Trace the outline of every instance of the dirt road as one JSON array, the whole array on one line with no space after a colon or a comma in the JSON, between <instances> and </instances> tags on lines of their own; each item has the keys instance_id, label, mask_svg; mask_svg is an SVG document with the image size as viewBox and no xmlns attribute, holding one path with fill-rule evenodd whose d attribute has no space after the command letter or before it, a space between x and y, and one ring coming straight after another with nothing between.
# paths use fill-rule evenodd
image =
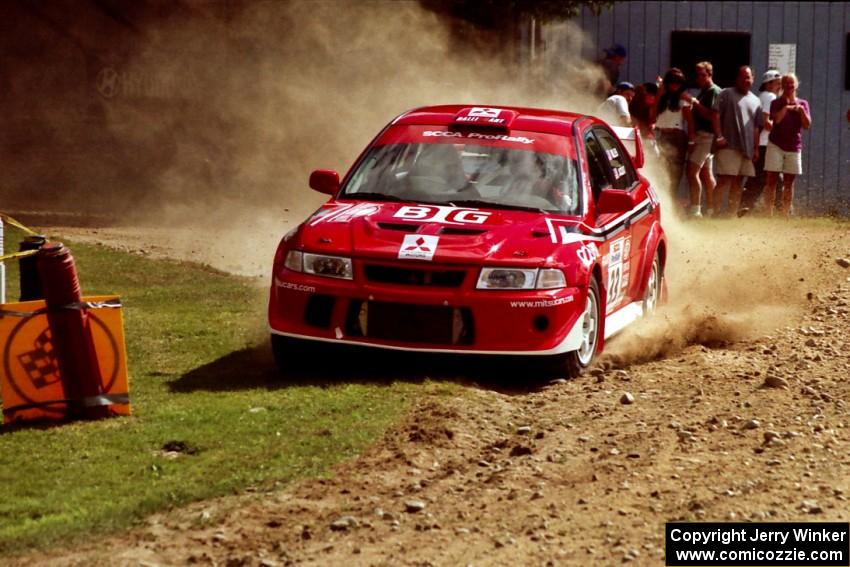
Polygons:
<instances>
[{"instance_id":1,"label":"dirt road","mask_svg":"<svg viewBox=\"0 0 850 567\"><path fill-rule=\"evenodd\" d=\"M278 492L230 497L151 517L144 527L84 546L21 559L21 564L43 561L58 565L171 564L262 565L518 565L663 564L664 522L676 520L848 520L850 504L850 270L837 265L836 258L850 256L850 225L822 221L775 222L727 220L670 226L670 304L653 320L610 343L608 354L594 371L576 380L547 383L518 371L513 390L487 383L485 372L471 364L458 366L463 395L448 399L433 392L440 382L425 385L407 420L361 457L338 468L330 479L309 480Z\"/></svg>"}]
</instances>

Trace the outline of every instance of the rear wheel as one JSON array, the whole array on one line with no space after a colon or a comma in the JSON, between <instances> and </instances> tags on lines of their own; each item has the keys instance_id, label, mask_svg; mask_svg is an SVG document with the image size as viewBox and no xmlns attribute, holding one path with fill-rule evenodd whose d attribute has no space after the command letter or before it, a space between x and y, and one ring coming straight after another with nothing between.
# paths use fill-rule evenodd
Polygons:
<instances>
[{"instance_id":1,"label":"rear wheel","mask_svg":"<svg viewBox=\"0 0 850 567\"><path fill-rule=\"evenodd\" d=\"M582 341L578 350L567 353L559 357L559 371L563 373L565 371L568 377L573 378L579 376L594 360L598 346L602 325L601 306L599 288L596 279L592 278L588 290L584 311L581 317Z\"/></svg>"},{"instance_id":2,"label":"rear wheel","mask_svg":"<svg viewBox=\"0 0 850 567\"><path fill-rule=\"evenodd\" d=\"M661 282L662 278L660 258L657 252L654 257L650 272L647 280L645 296L643 302L643 310L644 316L650 315L656 311L661 294Z\"/></svg>"}]
</instances>

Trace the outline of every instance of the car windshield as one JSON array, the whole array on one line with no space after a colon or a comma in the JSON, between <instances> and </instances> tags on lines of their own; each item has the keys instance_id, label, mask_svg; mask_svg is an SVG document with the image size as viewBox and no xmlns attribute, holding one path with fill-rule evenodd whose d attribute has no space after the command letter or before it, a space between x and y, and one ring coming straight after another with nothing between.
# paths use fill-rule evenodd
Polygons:
<instances>
[{"instance_id":1,"label":"car windshield","mask_svg":"<svg viewBox=\"0 0 850 567\"><path fill-rule=\"evenodd\" d=\"M360 199L412 201L438 204L509 208L575 215L579 209L579 191L575 161L563 153L549 153L538 149L554 150L558 147L551 141L555 139L566 149L567 145L565 137L533 133L511 132L510 136L504 135L477 136L436 129L419 131L420 135L434 137L425 141L409 135L410 141L402 141L406 136L393 136L390 143L372 146L349 179L339 197ZM535 143L545 136L549 144Z\"/></svg>"}]
</instances>

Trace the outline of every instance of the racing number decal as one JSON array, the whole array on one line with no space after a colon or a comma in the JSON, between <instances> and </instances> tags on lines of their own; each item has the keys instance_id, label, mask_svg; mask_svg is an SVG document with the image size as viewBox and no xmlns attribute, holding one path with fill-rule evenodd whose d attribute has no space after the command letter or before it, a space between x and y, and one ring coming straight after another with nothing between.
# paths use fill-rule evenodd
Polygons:
<instances>
[{"instance_id":1,"label":"racing number decal","mask_svg":"<svg viewBox=\"0 0 850 567\"><path fill-rule=\"evenodd\" d=\"M619 301L619 296L621 288L622 278L622 264L618 264L614 266L609 266L608 279L608 311L610 312L616 305Z\"/></svg>"},{"instance_id":2,"label":"racing number decal","mask_svg":"<svg viewBox=\"0 0 850 567\"><path fill-rule=\"evenodd\" d=\"M612 242L609 249L608 259L607 288L607 311L610 312L621 303L625 296L625 291L628 287L630 276L630 265L629 256L631 244L630 237L622 237Z\"/></svg>"}]
</instances>

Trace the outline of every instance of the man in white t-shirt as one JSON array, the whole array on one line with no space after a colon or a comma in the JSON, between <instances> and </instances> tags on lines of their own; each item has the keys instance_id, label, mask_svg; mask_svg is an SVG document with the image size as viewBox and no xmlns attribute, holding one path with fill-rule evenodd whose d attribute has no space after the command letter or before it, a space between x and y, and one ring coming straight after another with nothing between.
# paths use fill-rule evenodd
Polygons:
<instances>
[{"instance_id":1,"label":"man in white t-shirt","mask_svg":"<svg viewBox=\"0 0 850 567\"><path fill-rule=\"evenodd\" d=\"M742 207L739 211L739 215L747 214L757 204L764 190L766 178L764 167L769 134L773 125L770 119L770 108L772 101L776 99L781 88L781 74L775 70L769 70L764 73L760 87L759 99L761 103L764 117L764 128L760 134L759 145L759 158L755 163L755 171L756 175L748 180L742 200ZM777 184L781 186L781 179Z\"/></svg>"},{"instance_id":2,"label":"man in white t-shirt","mask_svg":"<svg viewBox=\"0 0 850 567\"><path fill-rule=\"evenodd\" d=\"M621 82L616 85L616 89L615 93L606 99L599 107L598 111L601 118L613 126L621 126L632 127L632 121L629 109L629 105L635 94L635 89L634 85L628 82Z\"/></svg>"}]
</instances>

